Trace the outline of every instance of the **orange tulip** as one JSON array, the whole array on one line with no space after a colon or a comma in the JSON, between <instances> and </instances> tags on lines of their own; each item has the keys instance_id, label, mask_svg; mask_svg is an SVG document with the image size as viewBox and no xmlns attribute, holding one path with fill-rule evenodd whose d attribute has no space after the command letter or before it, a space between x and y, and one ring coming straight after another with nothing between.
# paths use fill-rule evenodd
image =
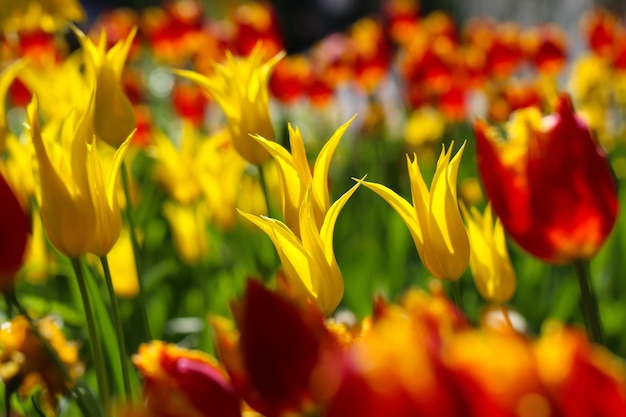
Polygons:
<instances>
[{"instance_id":1,"label":"orange tulip","mask_svg":"<svg viewBox=\"0 0 626 417\"><path fill-rule=\"evenodd\" d=\"M558 100L555 114L542 118L537 109L531 108L518 112L506 128L510 136L506 142L498 140L496 130L479 121L475 122L477 157L478 166L486 192L506 231L521 247L534 256L552 263L561 263L590 258L596 253L611 231L618 212L618 203L615 183L604 152L593 138L587 125L575 114L569 96L561 95Z\"/></svg>"}]
</instances>

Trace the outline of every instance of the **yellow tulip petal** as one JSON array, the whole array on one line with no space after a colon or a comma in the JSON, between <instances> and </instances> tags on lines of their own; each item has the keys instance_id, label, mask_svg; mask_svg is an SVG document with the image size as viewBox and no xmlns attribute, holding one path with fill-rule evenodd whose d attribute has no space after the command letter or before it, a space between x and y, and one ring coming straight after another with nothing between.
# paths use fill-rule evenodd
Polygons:
<instances>
[{"instance_id":1,"label":"yellow tulip petal","mask_svg":"<svg viewBox=\"0 0 626 417\"><path fill-rule=\"evenodd\" d=\"M5 105L6 101L5 97L10 86L19 72L24 68L26 61L15 61L4 69L0 74L0 155L4 153L5 146L5 142L8 132L8 126L6 116L6 109Z\"/></svg>"},{"instance_id":2,"label":"yellow tulip petal","mask_svg":"<svg viewBox=\"0 0 626 417\"><path fill-rule=\"evenodd\" d=\"M331 159L341 139L348 128L356 117L356 114L346 122L340 126L322 148L315 162L313 174L313 191L315 200L321 210L321 214L326 212L330 206L330 200L328 186L328 174Z\"/></svg>"},{"instance_id":3,"label":"yellow tulip petal","mask_svg":"<svg viewBox=\"0 0 626 417\"><path fill-rule=\"evenodd\" d=\"M97 136L114 147L118 147L129 135L136 127L135 111L131 103L124 92L115 73L111 63L105 61L100 68L96 80L96 88L94 114L94 126Z\"/></svg>"}]
</instances>

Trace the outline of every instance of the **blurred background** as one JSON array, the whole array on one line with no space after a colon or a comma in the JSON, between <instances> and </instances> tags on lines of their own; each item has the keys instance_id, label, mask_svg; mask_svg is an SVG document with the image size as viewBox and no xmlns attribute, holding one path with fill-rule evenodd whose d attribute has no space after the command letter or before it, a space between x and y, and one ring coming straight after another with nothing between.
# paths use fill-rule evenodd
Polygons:
<instances>
[{"instance_id":1,"label":"blurred background","mask_svg":"<svg viewBox=\"0 0 626 417\"><path fill-rule=\"evenodd\" d=\"M594 5L603 7L622 17L626 16L626 1L619 0L464 0L422 0L420 3L423 16L434 10L442 10L451 14L459 25L475 16L490 16L499 21L514 20L523 25L535 25L548 22L556 23L567 31L572 40L572 51L577 51L581 45L578 39L578 20L583 11L589 9ZM381 0L273 0L269 2L277 9L288 53L297 52L307 48L330 33L341 31L361 17L377 13L380 9ZM100 13L109 9L120 7L128 7L139 10L148 7L162 4L161 0L82 0L83 5L89 15L90 22ZM204 0L205 8L216 14L224 14L226 10L240 2L222 0L218 1Z\"/></svg>"}]
</instances>

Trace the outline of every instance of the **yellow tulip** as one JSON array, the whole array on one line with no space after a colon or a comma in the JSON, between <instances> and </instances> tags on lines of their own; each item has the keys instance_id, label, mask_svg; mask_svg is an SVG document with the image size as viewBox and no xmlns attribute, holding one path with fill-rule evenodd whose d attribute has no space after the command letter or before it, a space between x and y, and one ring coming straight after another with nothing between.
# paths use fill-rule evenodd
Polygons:
<instances>
[{"instance_id":1,"label":"yellow tulip","mask_svg":"<svg viewBox=\"0 0 626 417\"><path fill-rule=\"evenodd\" d=\"M106 43L106 35L103 31L97 46L77 28L75 30L83 49L85 66L88 79L95 81L96 87L93 120L95 132L98 137L114 147L119 147L136 127L135 113L132 104L123 91L120 80L126 59L137 29L133 28L128 37L115 44L109 51L105 51Z\"/></svg>"},{"instance_id":2,"label":"yellow tulip","mask_svg":"<svg viewBox=\"0 0 626 417\"><path fill-rule=\"evenodd\" d=\"M182 204L189 204L200 198L202 189L200 181L201 177L196 168L196 159L198 156L198 148L197 144L198 140L191 125L185 124L183 128L180 147L178 149L171 140L159 129L155 129L153 138L157 153L157 167L156 172L157 180L164 186L170 197Z\"/></svg>"},{"instance_id":3,"label":"yellow tulip","mask_svg":"<svg viewBox=\"0 0 626 417\"><path fill-rule=\"evenodd\" d=\"M90 121L92 105L82 114L77 110L71 112L59 128L51 130L44 138L40 127L37 95L27 109L27 128L31 133L38 165L38 188L37 192L43 223L51 243L62 253L69 257L77 257L85 253L92 253L101 257L107 254L117 239L121 229L121 219L117 199L117 177L119 168L131 139L132 133L116 151L106 176L98 158L98 151Z\"/></svg>"},{"instance_id":4,"label":"yellow tulip","mask_svg":"<svg viewBox=\"0 0 626 417\"><path fill-rule=\"evenodd\" d=\"M0 156L4 151L6 138L9 133L8 125L6 115L6 110L5 106L6 102L6 96L8 89L17 75L24 65L24 61L16 61L9 65L0 72Z\"/></svg>"},{"instance_id":5,"label":"yellow tulip","mask_svg":"<svg viewBox=\"0 0 626 417\"><path fill-rule=\"evenodd\" d=\"M19 73L19 78L38 98L40 110L46 118L62 120L75 108L85 109L88 104L91 93L89 84L85 78L82 70L83 62L82 55L79 51L73 53L60 63L52 61L39 62L31 61Z\"/></svg>"},{"instance_id":6,"label":"yellow tulip","mask_svg":"<svg viewBox=\"0 0 626 417\"><path fill-rule=\"evenodd\" d=\"M163 203L163 212L170 225L174 241L175 248L181 260L189 265L194 265L203 259L208 253L209 247L209 243L204 219L195 207L188 205L181 205L170 202Z\"/></svg>"},{"instance_id":7,"label":"yellow tulip","mask_svg":"<svg viewBox=\"0 0 626 417\"><path fill-rule=\"evenodd\" d=\"M268 86L269 78L274 67L284 56L284 52L279 53L269 60L263 63L263 49L257 46L248 57L233 57L230 52L226 52L226 61L221 64L216 64L214 74L209 78L195 72L186 70L176 70L175 73L200 85L215 99L222 109L226 116L234 145L242 157L252 164L261 165L269 156L266 150L248 135L257 134L271 141L275 138L269 108L269 97Z\"/></svg>"},{"instance_id":8,"label":"yellow tulip","mask_svg":"<svg viewBox=\"0 0 626 417\"><path fill-rule=\"evenodd\" d=\"M283 215L287 226L293 231L296 236L300 236L299 225L299 210L306 191L311 184L314 216L318 228L320 228L330 205L330 199L328 187L328 173L331 159L343 135L354 119L356 115L338 128L321 150L315 163L312 174L307 157L300 129L288 126L290 142L291 153L275 142L270 141L258 135L252 137L269 152L276 162L282 188Z\"/></svg>"},{"instance_id":9,"label":"yellow tulip","mask_svg":"<svg viewBox=\"0 0 626 417\"><path fill-rule=\"evenodd\" d=\"M0 2L0 31L9 32L27 30L31 30L40 28L47 32L54 32L66 25L68 21L81 21L85 19L85 13L79 1L75 0L21 0L17 1L9 0Z\"/></svg>"},{"instance_id":10,"label":"yellow tulip","mask_svg":"<svg viewBox=\"0 0 626 417\"><path fill-rule=\"evenodd\" d=\"M333 242L334 227L340 212L350 197L357 190L358 183L336 201L329 209L324 219L322 226L318 229L315 219L312 194L312 184L308 187L299 211L299 227L301 238L297 237L283 222L263 216L256 216L241 212L243 216L257 226L270 237L277 251L287 278L301 294L308 296L317 302L325 313L329 315L335 310L342 298L344 287L342 275L334 255Z\"/></svg>"},{"instance_id":11,"label":"yellow tulip","mask_svg":"<svg viewBox=\"0 0 626 417\"><path fill-rule=\"evenodd\" d=\"M385 185L357 180L357 181L375 192L388 202L400 215L409 229L420 257L426 268L437 278L454 281L458 279L468 267L470 252L468 236L462 220L457 201L456 187L458 170L465 144L451 160L452 144L447 153L443 148L438 160L435 174L429 191L422 177L415 154L412 162L407 154L407 162L412 193L413 206Z\"/></svg>"},{"instance_id":12,"label":"yellow tulip","mask_svg":"<svg viewBox=\"0 0 626 417\"><path fill-rule=\"evenodd\" d=\"M516 278L506 246L504 231L500 220L496 218L495 225L490 205L486 208L484 214L472 207L469 212L462 207L463 214L467 224L467 229L470 241L470 267L476 285L479 292L484 299L492 303L506 303L513 295L516 285Z\"/></svg>"}]
</instances>

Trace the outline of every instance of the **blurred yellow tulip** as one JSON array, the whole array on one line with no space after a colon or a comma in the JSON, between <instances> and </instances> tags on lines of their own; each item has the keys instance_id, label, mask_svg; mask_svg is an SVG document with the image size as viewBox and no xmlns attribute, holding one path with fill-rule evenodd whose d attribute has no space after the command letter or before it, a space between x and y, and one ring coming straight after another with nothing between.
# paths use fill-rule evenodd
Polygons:
<instances>
[{"instance_id":1,"label":"blurred yellow tulip","mask_svg":"<svg viewBox=\"0 0 626 417\"><path fill-rule=\"evenodd\" d=\"M187 264L192 265L196 264L204 258L208 254L209 248L209 243L205 220L197 208L190 205L182 205L171 202L165 202L163 205L163 212L170 225L173 237L175 248L181 260Z\"/></svg>"},{"instance_id":2,"label":"blurred yellow tulip","mask_svg":"<svg viewBox=\"0 0 626 417\"><path fill-rule=\"evenodd\" d=\"M226 62L219 64L215 64L215 72L210 78L189 70L174 70L175 73L196 83L208 91L220 106L226 116L234 145L240 155L250 163L256 165L262 164L269 156L268 152L258 143L249 136L255 133L270 141L274 141L274 133L269 108L269 99L268 84L271 73L275 65L284 57L285 53L281 52L265 62L262 48L258 45L248 57L234 57L230 52L226 52Z\"/></svg>"},{"instance_id":3,"label":"blurred yellow tulip","mask_svg":"<svg viewBox=\"0 0 626 417\"><path fill-rule=\"evenodd\" d=\"M0 31L10 32L17 31L41 29L47 32L54 32L66 25L68 21L83 21L85 18L85 13L79 1L75 0L9 0L0 2Z\"/></svg>"},{"instance_id":4,"label":"blurred yellow tulip","mask_svg":"<svg viewBox=\"0 0 626 417\"><path fill-rule=\"evenodd\" d=\"M477 288L482 297L490 303L506 303L513 296L516 285L516 278L506 246L504 230L499 219L494 220L491 208L489 204L482 215L474 206L468 211L462 206L463 215L466 221L470 244L470 268Z\"/></svg>"}]
</instances>

